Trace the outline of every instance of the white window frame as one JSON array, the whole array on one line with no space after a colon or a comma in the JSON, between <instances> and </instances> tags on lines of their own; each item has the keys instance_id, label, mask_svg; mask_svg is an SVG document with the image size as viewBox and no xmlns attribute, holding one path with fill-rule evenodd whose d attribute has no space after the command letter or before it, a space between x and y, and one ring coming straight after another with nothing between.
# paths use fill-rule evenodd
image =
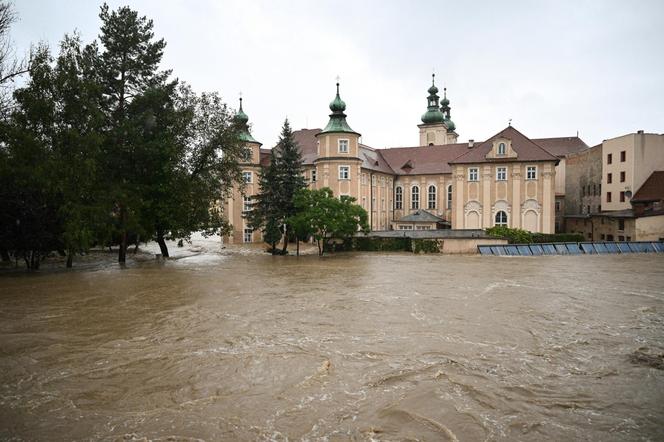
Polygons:
<instances>
[{"instance_id":1,"label":"white window frame","mask_svg":"<svg viewBox=\"0 0 664 442\"><path fill-rule=\"evenodd\" d=\"M349 139L338 139L338 153L349 153L349 143L350 145ZM345 149L342 149L342 146L345 146Z\"/></svg>"},{"instance_id":2,"label":"white window frame","mask_svg":"<svg viewBox=\"0 0 664 442\"><path fill-rule=\"evenodd\" d=\"M504 142L500 142L497 147L497 155L503 156L506 155L506 145Z\"/></svg>"},{"instance_id":3,"label":"white window frame","mask_svg":"<svg viewBox=\"0 0 664 442\"><path fill-rule=\"evenodd\" d=\"M479 181L479 168L475 167L471 167L473 168L468 168L468 181L471 182L475 182ZM474 179L473 177L474 174Z\"/></svg>"},{"instance_id":4,"label":"white window frame","mask_svg":"<svg viewBox=\"0 0 664 442\"><path fill-rule=\"evenodd\" d=\"M246 243L251 243L253 239L253 229L246 227L245 227L243 231L243 242Z\"/></svg>"},{"instance_id":5,"label":"white window frame","mask_svg":"<svg viewBox=\"0 0 664 442\"><path fill-rule=\"evenodd\" d=\"M494 216L494 226L508 226L509 219L507 214L508 213L503 210L499 210ZM497 219L498 215L502 213L505 217L504 221L501 220L500 223Z\"/></svg>"},{"instance_id":6,"label":"white window frame","mask_svg":"<svg viewBox=\"0 0 664 442\"><path fill-rule=\"evenodd\" d=\"M420 189L418 185L413 185L411 188L411 210L415 210L419 209L420 205ZM417 198L414 197L417 196Z\"/></svg>"},{"instance_id":7,"label":"white window frame","mask_svg":"<svg viewBox=\"0 0 664 442\"><path fill-rule=\"evenodd\" d=\"M401 186L396 186L395 191L395 203L394 201L395 206L395 210L399 210L403 209L403 187Z\"/></svg>"},{"instance_id":8,"label":"white window frame","mask_svg":"<svg viewBox=\"0 0 664 442\"><path fill-rule=\"evenodd\" d=\"M243 181L245 184L249 184L253 183L253 172L251 171L243 171L242 174Z\"/></svg>"},{"instance_id":9,"label":"white window frame","mask_svg":"<svg viewBox=\"0 0 664 442\"><path fill-rule=\"evenodd\" d=\"M497 167L496 170L496 181L507 181L507 167Z\"/></svg>"},{"instance_id":10,"label":"white window frame","mask_svg":"<svg viewBox=\"0 0 664 442\"><path fill-rule=\"evenodd\" d=\"M339 180L350 180L350 166L346 165L340 165L339 168ZM347 172L344 174L345 176L342 175L342 171L343 171Z\"/></svg>"},{"instance_id":11,"label":"white window frame","mask_svg":"<svg viewBox=\"0 0 664 442\"><path fill-rule=\"evenodd\" d=\"M436 209L437 191L437 187L434 185L429 185L427 188L427 209L430 210L434 210ZM431 190L433 187L433 193ZM433 200L432 198L433 195Z\"/></svg>"},{"instance_id":12,"label":"white window frame","mask_svg":"<svg viewBox=\"0 0 664 442\"><path fill-rule=\"evenodd\" d=\"M452 209L452 205L453 191L452 186L450 183L447 187L447 209Z\"/></svg>"},{"instance_id":13,"label":"white window frame","mask_svg":"<svg viewBox=\"0 0 664 442\"><path fill-rule=\"evenodd\" d=\"M537 180L537 166L527 166L526 169L526 180ZM533 172L533 174L531 177L531 172Z\"/></svg>"},{"instance_id":14,"label":"white window frame","mask_svg":"<svg viewBox=\"0 0 664 442\"><path fill-rule=\"evenodd\" d=\"M251 203L252 205L252 198L249 196L243 196L243 212L247 212L252 210Z\"/></svg>"}]
</instances>

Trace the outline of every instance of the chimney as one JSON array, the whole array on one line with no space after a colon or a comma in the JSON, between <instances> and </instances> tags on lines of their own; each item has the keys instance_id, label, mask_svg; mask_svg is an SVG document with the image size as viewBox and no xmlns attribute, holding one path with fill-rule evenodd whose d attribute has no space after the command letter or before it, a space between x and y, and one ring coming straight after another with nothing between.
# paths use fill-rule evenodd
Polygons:
<instances>
[{"instance_id":1,"label":"chimney","mask_svg":"<svg viewBox=\"0 0 664 442\"><path fill-rule=\"evenodd\" d=\"M468 144L468 148L471 149L474 147L474 139L469 139Z\"/></svg>"},{"instance_id":2,"label":"chimney","mask_svg":"<svg viewBox=\"0 0 664 442\"><path fill-rule=\"evenodd\" d=\"M644 132L644 130L638 130L637 133L639 134L643 134Z\"/></svg>"}]
</instances>

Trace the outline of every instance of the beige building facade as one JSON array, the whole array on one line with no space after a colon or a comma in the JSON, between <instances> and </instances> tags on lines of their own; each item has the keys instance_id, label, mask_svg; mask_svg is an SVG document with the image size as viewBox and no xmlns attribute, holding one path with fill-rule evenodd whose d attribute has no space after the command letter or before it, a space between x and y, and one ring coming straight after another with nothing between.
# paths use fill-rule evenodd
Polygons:
<instances>
[{"instance_id":1,"label":"beige building facade","mask_svg":"<svg viewBox=\"0 0 664 442\"><path fill-rule=\"evenodd\" d=\"M305 129L294 131L294 137L300 148L303 160L304 174L310 188L330 187L335 195L349 195L368 212L371 229L375 231L398 229L484 229L497 225L521 228L535 232L552 233L556 230L556 199L565 192L555 174L560 170L561 156L558 152L588 147L577 137L530 139L510 125L485 141L459 143L455 124L451 119L451 106L445 90L442 100L438 95L438 89L432 82L427 100L427 108L418 127L419 146L376 149L361 143L360 133L352 129L347 122L346 105L340 97L338 83L336 96L330 104L330 120L324 129ZM252 138L246 125L247 144L252 150L252 160L242 167L254 178L241 189L237 189L224 207L234 232L225 240L232 243L261 241L260 232L251 232L243 215L244 203L260 191L257 181L259 169L269 163L269 150L260 148L260 144ZM239 116L244 120L246 115L240 110Z\"/></svg>"}]
</instances>

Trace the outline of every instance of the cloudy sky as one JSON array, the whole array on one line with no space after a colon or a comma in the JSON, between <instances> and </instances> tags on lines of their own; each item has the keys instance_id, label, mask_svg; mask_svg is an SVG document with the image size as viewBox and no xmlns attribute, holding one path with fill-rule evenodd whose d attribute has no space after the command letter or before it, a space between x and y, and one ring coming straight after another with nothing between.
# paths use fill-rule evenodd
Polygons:
<instances>
[{"instance_id":1,"label":"cloudy sky","mask_svg":"<svg viewBox=\"0 0 664 442\"><path fill-rule=\"evenodd\" d=\"M433 70L440 88L446 84L460 141L485 139L505 127L511 117L514 126L531 138L575 135L577 131L589 145L639 129L660 133L664 131L664 1L421 1L313 1L127 0L108 2L112 7L127 4L155 21L155 34L168 42L162 66L200 91L218 91L234 107L241 91L255 137L269 147L276 142L283 119L288 117L295 128L325 126L337 74L341 77L341 94L347 105L348 123L363 136L363 142L374 147L417 146L419 117L426 109L426 93ZM32 42L45 41L55 48L64 34L78 28L86 42L98 36L100 3L92 0L19 0L14 3L20 19L12 31L18 51L27 50Z\"/></svg>"}]
</instances>

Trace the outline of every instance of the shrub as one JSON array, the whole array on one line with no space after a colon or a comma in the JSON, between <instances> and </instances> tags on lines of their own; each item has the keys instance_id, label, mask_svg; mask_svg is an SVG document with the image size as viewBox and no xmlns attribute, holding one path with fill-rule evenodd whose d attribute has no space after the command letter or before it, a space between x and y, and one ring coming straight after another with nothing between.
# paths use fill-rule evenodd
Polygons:
<instances>
[{"instance_id":1,"label":"shrub","mask_svg":"<svg viewBox=\"0 0 664 442\"><path fill-rule=\"evenodd\" d=\"M494 236L503 238L507 239L510 244L518 243L522 244L525 243L529 243L533 242L533 235L531 232L521 229L515 228L511 228L504 226L497 226L486 229L487 234Z\"/></svg>"},{"instance_id":2,"label":"shrub","mask_svg":"<svg viewBox=\"0 0 664 442\"><path fill-rule=\"evenodd\" d=\"M411 239L402 237L396 238L363 237L353 238L353 249L359 251L411 251Z\"/></svg>"},{"instance_id":3,"label":"shrub","mask_svg":"<svg viewBox=\"0 0 664 442\"><path fill-rule=\"evenodd\" d=\"M547 234L537 233L533 235L533 242L538 243L547 243L570 242L582 242L586 240L582 234L574 233L567 233Z\"/></svg>"},{"instance_id":4,"label":"shrub","mask_svg":"<svg viewBox=\"0 0 664 442\"><path fill-rule=\"evenodd\" d=\"M438 241L434 239L412 239L413 253L422 253L420 252L429 253L440 253L440 250Z\"/></svg>"}]
</instances>

